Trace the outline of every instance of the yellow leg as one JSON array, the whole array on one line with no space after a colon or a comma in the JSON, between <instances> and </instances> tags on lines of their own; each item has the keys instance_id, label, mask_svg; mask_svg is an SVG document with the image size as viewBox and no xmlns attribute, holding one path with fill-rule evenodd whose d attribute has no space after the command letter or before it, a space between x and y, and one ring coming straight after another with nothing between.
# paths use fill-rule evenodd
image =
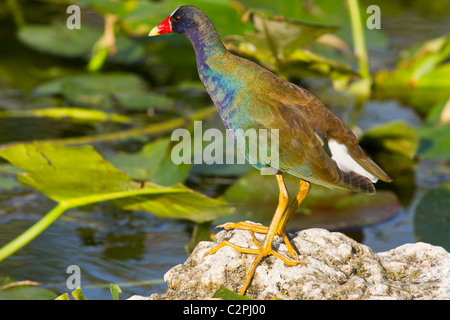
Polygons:
<instances>
[{"instance_id":1,"label":"yellow leg","mask_svg":"<svg viewBox=\"0 0 450 320\"><path fill-rule=\"evenodd\" d=\"M281 235L285 233L285 231L286 227L293 215L301 204L308 194L311 188L311 187L310 183L304 180L300 180L300 185L299 190L296 197L291 204L284 214L278 229L276 233Z\"/></svg>"},{"instance_id":2,"label":"yellow leg","mask_svg":"<svg viewBox=\"0 0 450 320\"><path fill-rule=\"evenodd\" d=\"M286 210L289 199L289 195L287 190L281 173L277 173L276 176L279 188L279 202L269 227L254 225L246 222L232 223L227 223L220 226L228 230L234 228L244 229L249 231L252 237L254 242L258 249L244 248L233 244L227 241L223 241L203 255L213 254L224 246L229 246L240 252L254 254L258 255L252 265L248 276L244 285L239 294L243 295L250 283L258 263L265 257L269 255L273 255L290 265L305 264L301 261L297 260L298 256L286 235L285 228L291 217L305 197L309 191L310 186L308 182L301 180L299 192L291 205ZM285 242L291 255L295 256L295 260L290 259L283 256L272 249L273 238L277 234L281 235ZM262 244L259 244L253 232L261 233L265 233L266 235Z\"/></svg>"}]
</instances>

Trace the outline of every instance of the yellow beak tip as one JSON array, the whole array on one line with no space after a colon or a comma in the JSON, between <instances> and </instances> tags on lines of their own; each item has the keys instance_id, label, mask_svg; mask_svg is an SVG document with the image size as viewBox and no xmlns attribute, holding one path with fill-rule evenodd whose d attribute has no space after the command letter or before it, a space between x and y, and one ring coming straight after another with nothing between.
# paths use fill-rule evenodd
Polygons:
<instances>
[{"instance_id":1,"label":"yellow beak tip","mask_svg":"<svg viewBox=\"0 0 450 320\"><path fill-rule=\"evenodd\" d=\"M148 35L148 37L150 37L160 35L159 31L160 33L160 31L158 27L154 27L150 32Z\"/></svg>"}]
</instances>

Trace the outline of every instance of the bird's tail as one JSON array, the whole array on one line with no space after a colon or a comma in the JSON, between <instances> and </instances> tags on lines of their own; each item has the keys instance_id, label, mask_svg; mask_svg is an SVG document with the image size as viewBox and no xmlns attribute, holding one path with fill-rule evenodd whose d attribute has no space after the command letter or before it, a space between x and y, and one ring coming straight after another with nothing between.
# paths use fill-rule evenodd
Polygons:
<instances>
[{"instance_id":1,"label":"bird's tail","mask_svg":"<svg viewBox=\"0 0 450 320\"><path fill-rule=\"evenodd\" d=\"M353 171L348 172L344 172L339 169L339 180L338 184L345 189L360 193L375 194L376 192L375 188L372 182L368 178L357 173Z\"/></svg>"}]
</instances>

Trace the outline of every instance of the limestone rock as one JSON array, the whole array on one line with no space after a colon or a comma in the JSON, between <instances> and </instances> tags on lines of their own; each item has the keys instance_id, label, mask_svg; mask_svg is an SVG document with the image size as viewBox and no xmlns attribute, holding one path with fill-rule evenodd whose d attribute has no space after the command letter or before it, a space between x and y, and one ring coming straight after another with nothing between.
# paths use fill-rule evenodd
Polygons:
<instances>
[{"instance_id":1,"label":"limestone rock","mask_svg":"<svg viewBox=\"0 0 450 320\"><path fill-rule=\"evenodd\" d=\"M262 260L257 267L253 279L245 295L255 299L269 299L273 298L290 299L450 299L450 254L442 248L423 243L407 244L387 252L374 254L370 248L357 242L341 233L332 232L322 229L309 229L297 233L290 241L307 267L301 265L289 266L273 255ZM249 232L244 230L219 231L214 242L200 242L187 261L169 270L164 277L169 289L164 295L154 294L149 299L209 299L219 287L223 286L238 293L244 282L255 255L240 253L228 246L222 248L214 254L203 257L204 253L225 239L242 247L255 247ZM287 249L281 238L276 238L273 245L275 250L288 257ZM264 235L256 234L257 238L262 242Z\"/></svg>"}]
</instances>

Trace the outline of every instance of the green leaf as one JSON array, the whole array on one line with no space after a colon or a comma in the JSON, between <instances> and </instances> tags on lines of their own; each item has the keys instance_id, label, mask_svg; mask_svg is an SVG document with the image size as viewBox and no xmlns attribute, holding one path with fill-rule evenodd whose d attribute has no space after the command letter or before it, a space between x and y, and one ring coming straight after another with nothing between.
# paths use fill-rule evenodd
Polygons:
<instances>
[{"instance_id":1,"label":"green leaf","mask_svg":"<svg viewBox=\"0 0 450 320\"><path fill-rule=\"evenodd\" d=\"M445 99L435 104L430 110L427 115L426 120L426 124L430 124L430 125L442 123L450 123L450 115L446 115L447 111L445 110L450 110L450 97L447 99Z\"/></svg>"},{"instance_id":2,"label":"green leaf","mask_svg":"<svg viewBox=\"0 0 450 320\"><path fill-rule=\"evenodd\" d=\"M115 300L119 300L119 294L123 292L122 291L118 284L112 284L111 282L110 286L110 290L114 301Z\"/></svg>"},{"instance_id":3,"label":"green leaf","mask_svg":"<svg viewBox=\"0 0 450 320\"><path fill-rule=\"evenodd\" d=\"M393 121L372 128L366 131L360 140L360 144L373 159L391 178L394 182L390 184L386 184L382 182L377 183L383 185L383 188L394 191L399 197L403 205L407 206L412 199L415 191L414 184L416 165L416 156L418 151L420 140L416 128L413 127L402 121Z\"/></svg>"},{"instance_id":4,"label":"green leaf","mask_svg":"<svg viewBox=\"0 0 450 320\"><path fill-rule=\"evenodd\" d=\"M298 49L285 59L281 60L279 64L280 66L280 70L292 77L326 77L336 81L344 78L348 78L352 76L356 76L357 74L352 68L351 66L346 63L325 58L308 50L302 50Z\"/></svg>"},{"instance_id":5,"label":"green leaf","mask_svg":"<svg viewBox=\"0 0 450 320\"><path fill-rule=\"evenodd\" d=\"M190 255L198 244L199 242L204 241L211 241L211 222L204 222L206 223L196 224L194 227L191 238L190 242L185 245L185 249L187 254Z\"/></svg>"},{"instance_id":6,"label":"green leaf","mask_svg":"<svg viewBox=\"0 0 450 320\"><path fill-rule=\"evenodd\" d=\"M171 159L171 140L168 136L167 138L162 138L144 145L141 151L133 154L125 154L121 153L109 160L117 167L130 175L133 179L146 180L164 186L170 186L175 184L184 182L189 172L191 165L185 164L175 165Z\"/></svg>"},{"instance_id":7,"label":"green leaf","mask_svg":"<svg viewBox=\"0 0 450 320\"><path fill-rule=\"evenodd\" d=\"M414 230L417 241L421 241L444 247L446 250L450 250L450 209L450 184L448 183L441 186L440 188L428 191L419 202L415 210L414 217Z\"/></svg>"},{"instance_id":8,"label":"green leaf","mask_svg":"<svg viewBox=\"0 0 450 320\"><path fill-rule=\"evenodd\" d=\"M150 212L162 217L188 219L197 222L210 221L218 217L231 214L233 209L230 205L223 201L210 198L194 191L180 184L170 187L165 187L147 182L139 183L131 180L129 176L113 166L103 158L90 146L78 147L67 147L48 143L41 145L16 145L0 151L0 156L27 172L18 174L18 180L32 187L58 202L57 206L22 234L7 244L0 248L0 261L14 253L32 240L47 228L68 209L84 205L105 201L111 201L118 206L126 210L137 210Z\"/></svg>"},{"instance_id":9,"label":"green leaf","mask_svg":"<svg viewBox=\"0 0 450 320\"><path fill-rule=\"evenodd\" d=\"M75 300L87 300L87 299L83 294L81 288L78 288L76 289L71 293Z\"/></svg>"},{"instance_id":10,"label":"green leaf","mask_svg":"<svg viewBox=\"0 0 450 320\"><path fill-rule=\"evenodd\" d=\"M419 144L419 138L415 129L406 123L401 121L395 121L386 123L366 131L360 142L369 149L374 149L386 151L399 154L405 157L412 158L416 155Z\"/></svg>"},{"instance_id":11,"label":"green leaf","mask_svg":"<svg viewBox=\"0 0 450 320\"><path fill-rule=\"evenodd\" d=\"M78 105L103 108L111 108L117 105L127 108L132 109L161 108L170 104L172 100L162 95L147 90L146 84L139 76L129 73L111 73L105 74L83 75L59 78L40 85L33 90L34 94L43 96L52 95L62 95L71 102Z\"/></svg>"},{"instance_id":12,"label":"green leaf","mask_svg":"<svg viewBox=\"0 0 450 320\"><path fill-rule=\"evenodd\" d=\"M53 290L48 289L35 286L23 285L15 286L7 289L0 290L0 300L49 300L54 299L58 296Z\"/></svg>"},{"instance_id":13,"label":"green leaf","mask_svg":"<svg viewBox=\"0 0 450 320\"><path fill-rule=\"evenodd\" d=\"M55 300L70 300L69 297L68 293L65 293L55 298Z\"/></svg>"},{"instance_id":14,"label":"green leaf","mask_svg":"<svg viewBox=\"0 0 450 320\"><path fill-rule=\"evenodd\" d=\"M28 25L20 29L18 33L19 40L36 50L46 53L68 57L78 57L86 54L90 52L97 39L101 36L102 30L100 29L91 27L84 23L81 29L68 29L66 25L62 23L57 23L53 25Z\"/></svg>"},{"instance_id":15,"label":"green leaf","mask_svg":"<svg viewBox=\"0 0 450 320\"><path fill-rule=\"evenodd\" d=\"M441 159L446 160L450 158L450 125L446 124L430 126L423 126L417 129L417 131L420 137L420 145L418 153L421 158L434 159Z\"/></svg>"},{"instance_id":16,"label":"green leaf","mask_svg":"<svg viewBox=\"0 0 450 320\"><path fill-rule=\"evenodd\" d=\"M93 9L103 14L112 14L116 15L121 16L125 15L131 12L137 8L139 1L135 0L124 0L120 1L110 0L83 0L79 1L85 6L88 5Z\"/></svg>"},{"instance_id":17,"label":"green leaf","mask_svg":"<svg viewBox=\"0 0 450 320\"><path fill-rule=\"evenodd\" d=\"M267 13L253 10L250 14L250 20L255 28L257 33L247 34L248 41L252 42L256 47L270 51L274 55L278 57L285 57L290 55L293 51L301 46L311 42L324 34L337 30L337 27L303 21L295 19L282 17Z\"/></svg>"},{"instance_id":18,"label":"green leaf","mask_svg":"<svg viewBox=\"0 0 450 320\"><path fill-rule=\"evenodd\" d=\"M396 69L392 72L383 70L379 72L375 75L375 88L378 96L385 99L392 98L400 99L406 103L411 104L421 115L427 115L431 105L448 98L450 89L450 64L448 60L450 56L450 36L446 35L441 37L427 41L418 48L413 48L403 54L403 58L399 61Z\"/></svg>"},{"instance_id":19,"label":"green leaf","mask_svg":"<svg viewBox=\"0 0 450 320\"><path fill-rule=\"evenodd\" d=\"M358 75L353 70L351 66L344 62L325 57L301 47L311 43L324 34L337 30L337 27L323 24L313 23L257 11L250 11L250 20L252 25L256 31L251 33L247 33L245 37L234 36L224 40L229 44L230 48L239 54L257 60L266 67L284 77L329 77L334 81L333 83L337 86L347 82L351 76Z\"/></svg>"},{"instance_id":20,"label":"green leaf","mask_svg":"<svg viewBox=\"0 0 450 320\"><path fill-rule=\"evenodd\" d=\"M22 171L18 169L11 165L7 164L0 164L0 190L4 191L5 190L10 190L14 188L18 187L22 184L16 179L15 180L14 174L19 172Z\"/></svg>"},{"instance_id":21,"label":"green leaf","mask_svg":"<svg viewBox=\"0 0 450 320\"><path fill-rule=\"evenodd\" d=\"M87 68L90 72L95 72L99 71L105 62L109 54L109 50L106 46L104 47L96 46L92 53L92 57L89 61Z\"/></svg>"},{"instance_id":22,"label":"green leaf","mask_svg":"<svg viewBox=\"0 0 450 320\"><path fill-rule=\"evenodd\" d=\"M120 123L127 124L131 122L130 118L126 116L104 112L99 110L95 110L71 107L60 107L56 108L35 109L29 110L16 110L0 111L0 118L36 117L39 118L43 117L55 119L66 119L68 118L77 123L104 122L110 121Z\"/></svg>"}]
</instances>

